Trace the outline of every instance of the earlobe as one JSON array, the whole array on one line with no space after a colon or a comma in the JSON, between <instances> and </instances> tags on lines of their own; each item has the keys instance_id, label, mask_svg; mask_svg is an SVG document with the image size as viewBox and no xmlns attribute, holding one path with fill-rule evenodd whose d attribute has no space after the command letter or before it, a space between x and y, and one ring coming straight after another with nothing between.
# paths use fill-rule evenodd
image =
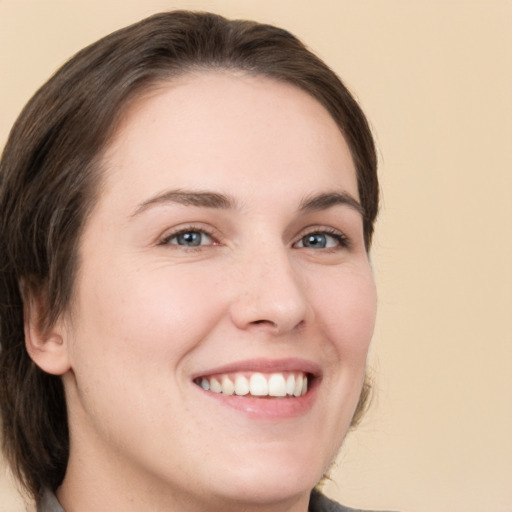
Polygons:
<instances>
[{"instance_id":1,"label":"earlobe","mask_svg":"<svg viewBox=\"0 0 512 512\"><path fill-rule=\"evenodd\" d=\"M55 375L64 375L70 368L68 352L66 330L64 326L64 321L60 319L51 326L46 326L42 316L41 297L35 297L32 293L24 302L24 323L25 343L28 354L35 364L47 373Z\"/></svg>"}]
</instances>

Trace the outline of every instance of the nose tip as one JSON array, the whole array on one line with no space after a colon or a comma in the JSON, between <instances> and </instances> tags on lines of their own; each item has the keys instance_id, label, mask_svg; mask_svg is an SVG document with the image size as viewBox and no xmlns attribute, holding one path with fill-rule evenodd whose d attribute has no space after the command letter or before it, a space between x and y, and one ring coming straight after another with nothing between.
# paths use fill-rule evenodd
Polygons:
<instances>
[{"instance_id":1,"label":"nose tip","mask_svg":"<svg viewBox=\"0 0 512 512\"><path fill-rule=\"evenodd\" d=\"M253 272L246 272L241 283L242 288L231 308L232 320L239 329L263 330L276 335L299 329L305 324L309 309L305 288L300 275L293 269L287 258L278 264L261 266L259 271L254 271L257 264L253 262Z\"/></svg>"}]
</instances>

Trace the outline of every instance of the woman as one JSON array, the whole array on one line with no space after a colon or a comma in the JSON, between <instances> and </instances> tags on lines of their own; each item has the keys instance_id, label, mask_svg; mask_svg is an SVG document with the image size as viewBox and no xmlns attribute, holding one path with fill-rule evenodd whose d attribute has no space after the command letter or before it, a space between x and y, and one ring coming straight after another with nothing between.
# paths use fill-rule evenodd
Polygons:
<instances>
[{"instance_id":1,"label":"woman","mask_svg":"<svg viewBox=\"0 0 512 512\"><path fill-rule=\"evenodd\" d=\"M156 15L110 35L78 53L37 92L15 124L3 154L0 171L1 267L1 400L5 453L15 473L43 511L160 510L263 510L267 511L346 510L312 491L333 460L349 427L357 422L366 403L365 364L375 319L376 295L368 256L378 204L375 149L366 119L354 99L332 71L286 31L258 23L228 20L212 14L175 12Z\"/></svg>"}]
</instances>

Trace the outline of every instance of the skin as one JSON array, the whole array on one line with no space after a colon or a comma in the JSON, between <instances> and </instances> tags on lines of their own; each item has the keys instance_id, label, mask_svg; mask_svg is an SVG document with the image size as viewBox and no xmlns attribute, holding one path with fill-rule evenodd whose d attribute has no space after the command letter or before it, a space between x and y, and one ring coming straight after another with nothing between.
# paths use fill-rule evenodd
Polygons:
<instances>
[{"instance_id":1,"label":"skin","mask_svg":"<svg viewBox=\"0 0 512 512\"><path fill-rule=\"evenodd\" d=\"M46 371L62 375L67 397L71 440L69 468L57 497L67 511L108 510L140 511L271 510L306 512L310 492L334 458L347 431L360 394L376 311L375 285L364 244L361 213L352 205L340 202L327 207L300 209L306 198L325 193L347 194L358 201L355 168L347 145L335 122L318 102L299 89L266 78L227 73L200 73L187 76L152 90L131 106L103 158L104 178L98 202L86 224L80 247L80 264L71 308L44 337L28 326L28 347L33 358ZM193 383L193 377L220 366L246 360L280 361L292 358L311 363L317 370L313 399L305 410L289 417L271 418L230 407ZM227 196L235 203L228 208L185 204L160 197L167 191L210 192ZM199 246L187 247L174 234L185 229L201 239ZM306 235L316 233L328 246L308 247Z\"/></svg>"}]
</instances>

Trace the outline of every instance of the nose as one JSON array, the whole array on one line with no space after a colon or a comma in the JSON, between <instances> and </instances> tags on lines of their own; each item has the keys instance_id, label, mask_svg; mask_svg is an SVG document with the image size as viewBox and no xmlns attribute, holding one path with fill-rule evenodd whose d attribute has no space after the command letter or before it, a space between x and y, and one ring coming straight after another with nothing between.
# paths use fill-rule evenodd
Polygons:
<instances>
[{"instance_id":1,"label":"nose","mask_svg":"<svg viewBox=\"0 0 512 512\"><path fill-rule=\"evenodd\" d=\"M239 329L266 331L274 335L280 335L302 327L311 315L311 310L307 298L306 284L303 276L293 264L285 248L275 249L249 254L240 266L234 300L231 305L231 319Z\"/></svg>"}]
</instances>

